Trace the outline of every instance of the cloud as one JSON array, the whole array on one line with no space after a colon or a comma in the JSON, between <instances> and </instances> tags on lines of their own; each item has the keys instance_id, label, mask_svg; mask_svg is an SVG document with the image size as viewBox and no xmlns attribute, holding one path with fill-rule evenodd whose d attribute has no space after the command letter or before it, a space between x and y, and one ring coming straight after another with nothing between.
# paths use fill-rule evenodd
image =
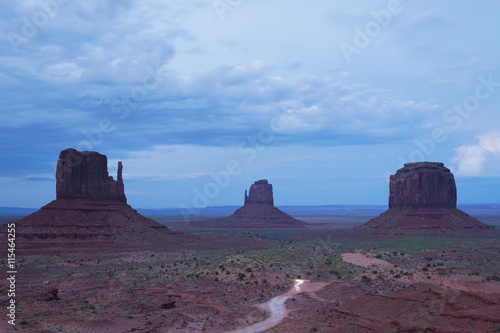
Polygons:
<instances>
[{"instance_id":1,"label":"cloud","mask_svg":"<svg viewBox=\"0 0 500 333\"><path fill-rule=\"evenodd\" d=\"M498 163L500 160L500 132L494 132L476 136L479 141L476 145L463 145L455 149L456 153L452 160L452 162L457 164L457 175L462 176L480 176L491 175L491 173L498 174Z\"/></svg>"}]
</instances>

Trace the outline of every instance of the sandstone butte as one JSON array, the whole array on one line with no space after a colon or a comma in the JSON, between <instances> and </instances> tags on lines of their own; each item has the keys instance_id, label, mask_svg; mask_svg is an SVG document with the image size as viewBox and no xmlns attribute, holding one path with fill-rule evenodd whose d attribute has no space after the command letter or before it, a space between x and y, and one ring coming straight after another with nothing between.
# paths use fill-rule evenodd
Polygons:
<instances>
[{"instance_id":1,"label":"sandstone butte","mask_svg":"<svg viewBox=\"0 0 500 333\"><path fill-rule=\"evenodd\" d=\"M468 215L457 208L457 190L454 177L450 170L442 163L426 162L408 163L395 174L390 177L389 209L377 217L358 227L362 229L367 229L374 233L385 234L433 233L480 232L494 230L495 228L487 225Z\"/></svg>"},{"instance_id":2,"label":"sandstone butte","mask_svg":"<svg viewBox=\"0 0 500 333\"><path fill-rule=\"evenodd\" d=\"M57 163L56 180L56 199L43 207L38 211L15 222L16 236L16 248L28 253L40 251L54 253L83 250L88 251L101 251L105 249L124 250L140 248L161 246L174 242L178 242L188 236L181 233L173 231L153 220L142 216L127 203L122 175L123 166L121 162L118 163L117 181L107 173L107 157L96 152L80 152L70 148L61 152ZM1 232L4 238L6 225L2 225Z\"/></svg>"},{"instance_id":3,"label":"sandstone butte","mask_svg":"<svg viewBox=\"0 0 500 333\"><path fill-rule=\"evenodd\" d=\"M190 222L191 225L197 226L221 228L288 228L304 228L308 223L298 220L283 212L274 206L273 186L265 180L259 180L252 184L248 192L245 189L244 206L235 211L233 215L223 218Z\"/></svg>"}]
</instances>

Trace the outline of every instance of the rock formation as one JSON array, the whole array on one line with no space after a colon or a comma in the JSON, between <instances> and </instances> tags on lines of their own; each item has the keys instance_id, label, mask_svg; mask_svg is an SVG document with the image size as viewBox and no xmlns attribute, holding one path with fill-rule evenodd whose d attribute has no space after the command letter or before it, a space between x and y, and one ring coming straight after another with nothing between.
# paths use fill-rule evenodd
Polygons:
<instances>
[{"instance_id":1,"label":"rock formation","mask_svg":"<svg viewBox=\"0 0 500 333\"><path fill-rule=\"evenodd\" d=\"M464 231L477 232L496 229L484 224L456 208L457 198L457 191L454 177L450 170L441 163L420 162L416 163L408 163L394 175L390 176L389 210L359 227L376 233L389 234L458 232Z\"/></svg>"},{"instance_id":2,"label":"rock formation","mask_svg":"<svg viewBox=\"0 0 500 333\"><path fill-rule=\"evenodd\" d=\"M122 176L122 171L123 167L121 162L118 163L118 168L117 181L114 180L112 176L109 176L107 169L107 157L96 152L79 152L73 149L67 149L61 152L57 165L56 178L57 182L56 187L56 195L57 199L87 199L96 201L109 200L117 200L126 204L126 198L124 192L124 186Z\"/></svg>"},{"instance_id":3,"label":"rock formation","mask_svg":"<svg viewBox=\"0 0 500 333\"><path fill-rule=\"evenodd\" d=\"M108 174L107 167L107 157L96 152L80 152L73 149L66 149L60 153L56 174L56 199L43 207L38 211L16 222L16 248L23 250L27 253L36 252L56 253L82 250L89 251L93 250L100 251L106 249L124 250L148 247L155 247L177 242L186 237L185 235L171 230L155 221L139 214L132 207L127 204L122 175L123 165L119 161L117 180ZM0 231L5 236L4 225Z\"/></svg>"},{"instance_id":4,"label":"rock formation","mask_svg":"<svg viewBox=\"0 0 500 333\"><path fill-rule=\"evenodd\" d=\"M389 208L398 207L410 207L414 208L431 207L456 208L457 198L457 191L453 174L443 163L438 163L423 162L419 163L408 163L394 175L390 176L390 185Z\"/></svg>"},{"instance_id":5,"label":"rock formation","mask_svg":"<svg viewBox=\"0 0 500 333\"><path fill-rule=\"evenodd\" d=\"M235 211L230 217L215 219L191 222L191 224L197 226L223 228L302 228L306 226L305 222L298 220L283 212L274 206L273 191L272 184L269 184L267 180L260 180L251 185L249 192L245 191L245 195L244 206Z\"/></svg>"},{"instance_id":6,"label":"rock formation","mask_svg":"<svg viewBox=\"0 0 500 333\"><path fill-rule=\"evenodd\" d=\"M273 192L272 184L269 184L267 180L260 180L252 184L249 191L249 195L247 195L247 190L245 190L245 197L244 204L248 204L253 203L274 205Z\"/></svg>"}]
</instances>

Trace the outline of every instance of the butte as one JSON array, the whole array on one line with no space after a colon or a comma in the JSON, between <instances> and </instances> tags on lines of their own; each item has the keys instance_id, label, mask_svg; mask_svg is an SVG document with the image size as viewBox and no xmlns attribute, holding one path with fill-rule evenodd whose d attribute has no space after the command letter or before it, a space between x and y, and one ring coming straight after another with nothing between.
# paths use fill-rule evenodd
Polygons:
<instances>
[{"instance_id":1,"label":"butte","mask_svg":"<svg viewBox=\"0 0 500 333\"><path fill-rule=\"evenodd\" d=\"M235 211L233 215L223 218L190 222L191 225L206 227L225 228L276 228L280 229L285 228L304 228L308 223L298 220L283 212L274 206L273 189L272 184L269 184L267 180L260 180L252 184L249 191L245 191L244 206Z\"/></svg>"},{"instance_id":2,"label":"butte","mask_svg":"<svg viewBox=\"0 0 500 333\"><path fill-rule=\"evenodd\" d=\"M356 228L366 229L377 234L439 233L474 233L493 230L497 228L485 224L470 216L457 208L457 191L454 177L450 170L441 163L420 162L416 163L408 163L395 174L390 176L390 185L389 208L386 212Z\"/></svg>"},{"instance_id":3,"label":"butte","mask_svg":"<svg viewBox=\"0 0 500 333\"><path fill-rule=\"evenodd\" d=\"M173 231L153 220L140 215L127 203L122 176L122 163L118 162L117 181L107 173L107 157L96 152L80 152L73 149L67 149L61 152L57 163L56 180L56 199L43 207L38 211L15 222L16 238L16 248L25 253L47 253L52 254L83 251L87 252L108 250L119 251L165 247L170 244L179 242L188 236ZM0 231L5 238L5 225Z\"/></svg>"}]
</instances>

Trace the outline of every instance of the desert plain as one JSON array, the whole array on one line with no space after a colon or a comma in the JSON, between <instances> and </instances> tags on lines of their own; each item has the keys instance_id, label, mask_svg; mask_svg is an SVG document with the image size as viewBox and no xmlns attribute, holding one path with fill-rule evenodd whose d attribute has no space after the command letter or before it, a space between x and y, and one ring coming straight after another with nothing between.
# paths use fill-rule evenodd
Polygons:
<instances>
[{"instance_id":1,"label":"desert plain","mask_svg":"<svg viewBox=\"0 0 500 333\"><path fill-rule=\"evenodd\" d=\"M42 249L18 253L16 293L18 315L15 326L9 325L5 314L0 321L0 331L6 332L318 332L500 332L500 239L498 231L477 234L407 235L375 235L353 227L369 220L374 211L359 208L315 211L288 207L291 215L310 224L304 229L239 229L200 228L186 222L182 216L163 212L150 217L174 230L192 236L184 242L168 244L156 249L125 251L121 249L101 251L98 246L69 250L63 247L55 253L44 254ZM495 209L485 210L477 209L478 219L498 228L500 219ZM270 303L285 295L281 314L270 311ZM6 306L8 281L2 278L0 288L2 307ZM271 316L277 318L271 327L251 330ZM199 220L227 216L223 212L192 217ZM2 224L19 219L15 216L3 216ZM296 290L297 279L305 282Z\"/></svg>"}]
</instances>

